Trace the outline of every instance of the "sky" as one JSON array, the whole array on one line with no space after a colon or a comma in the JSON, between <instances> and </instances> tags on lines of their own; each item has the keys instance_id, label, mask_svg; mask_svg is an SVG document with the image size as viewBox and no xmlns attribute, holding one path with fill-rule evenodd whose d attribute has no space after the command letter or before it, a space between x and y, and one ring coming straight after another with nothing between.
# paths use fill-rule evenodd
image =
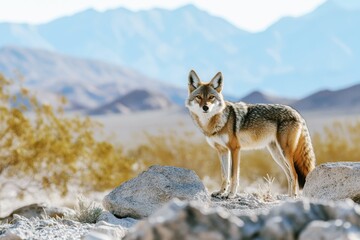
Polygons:
<instances>
[{"instance_id":1,"label":"sky","mask_svg":"<svg viewBox=\"0 0 360 240\"><path fill-rule=\"evenodd\" d=\"M190 3L214 15L224 18L239 28L252 32L262 31L281 18L285 16L300 16L312 11L316 7L325 2L325 0L220 0L125 0L0 0L0 22L15 22L30 23L34 24L47 22L53 19L66 15L70 15L88 8L93 8L99 11L120 7L125 7L135 11L155 8L160 8L173 9Z\"/></svg>"}]
</instances>

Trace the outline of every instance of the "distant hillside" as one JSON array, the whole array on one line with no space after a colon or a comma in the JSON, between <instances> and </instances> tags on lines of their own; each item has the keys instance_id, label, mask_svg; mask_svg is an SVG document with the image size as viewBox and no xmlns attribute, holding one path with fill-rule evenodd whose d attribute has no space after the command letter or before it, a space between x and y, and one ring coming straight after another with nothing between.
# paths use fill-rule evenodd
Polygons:
<instances>
[{"instance_id":1,"label":"distant hillside","mask_svg":"<svg viewBox=\"0 0 360 240\"><path fill-rule=\"evenodd\" d=\"M330 110L341 111L347 111L356 112L360 113L360 84L359 84L343 89L335 91L325 90L317 92L309 96L294 103L293 106L297 109L308 111Z\"/></svg>"},{"instance_id":2,"label":"distant hillside","mask_svg":"<svg viewBox=\"0 0 360 240\"><path fill-rule=\"evenodd\" d=\"M289 105L296 101L295 99L289 99L267 94L265 94L259 91L255 91L251 93L240 99L242 100L239 100L248 103L256 103L275 104L284 104Z\"/></svg>"},{"instance_id":3,"label":"distant hillside","mask_svg":"<svg viewBox=\"0 0 360 240\"><path fill-rule=\"evenodd\" d=\"M118 98L111 102L107 104L101 106L93 110L91 110L87 113L94 115L100 115L112 113L128 113L141 111L148 110L154 110L165 109L170 107L174 105L170 100L163 95L158 93L153 92L146 90L140 89L138 90L134 90L123 96Z\"/></svg>"},{"instance_id":4,"label":"distant hillside","mask_svg":"<svg viewBox=\"0 0 360 240\"><path fill-rule=\"evenodd\" d=\"M9 77L15 77L18 72L25 78L25 86L36 91L40 100L54 102L57 96L63 95L67 97L69 101L68 109L93 109L111 101L135 89L144 89L161 92L173 101L182 104L186 94L186 91L178 89L169 85L156 81L130 69L97 61L71 57L44 50L20 48L15 47L0 48L0 72Z\"/></svg>"},{"instance_id":5,"label":"distant hillside","mask_svg":"<svg viewBox=\"0 0 360 240\"><path fill-rule=\"evenodd\" d=\"M301 111L324 111L345 112L347 111L360 113L360 84L358 84L342 89L333 91L329 90L322 90L308 96L304 98L298 100L294 99L282 98L282 97L265 94L259 91L252 92L239 100L248 103L283 104L292 106L297 109Z\"/></svg>"},{"instance_id":6,"label":"distant hillside","mask_svg":"<svg viewBox=\"0 0 360 240\"><path fill-rule=\"evenodd\" d=\"M360 79L360 31L358 31L360 19L360 10L358 1L350 0L329 0L309 14L295 18L291 17L283 18L265 31L258 33L248 33L237 28L223 19L211 15L192 5L188 5L174 10L154 9L135 12L122 8L100 12L91 9L69 16L60 18L45 24L35 25L0 23L0 46L12 45L42 48L53 50L74 56L98 59L134 69L145 75L180 87L186 85L188 71L193 67L205 81L218 71L222 71L225 79L224 92L230 95L240 96L255 89L268 90L278 95L299 96L325 88L338 88L354 84Z\"/></svg>"}]
</instances>

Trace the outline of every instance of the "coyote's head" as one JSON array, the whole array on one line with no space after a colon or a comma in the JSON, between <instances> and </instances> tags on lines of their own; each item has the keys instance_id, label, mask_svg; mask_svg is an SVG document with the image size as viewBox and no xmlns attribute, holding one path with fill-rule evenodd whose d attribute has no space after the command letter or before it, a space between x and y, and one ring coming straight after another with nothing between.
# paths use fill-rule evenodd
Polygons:
<instances>
[{"instance_id":1,"label":"coyote's head","mask_svg":"<svg viewBox=\"0 0 360 240\"><path fill-rule=\"evenodd\" d=\"M189 74L188 81L188 85L189 95L186 101L185 105L189 110L197 115L213 115L218 113L222 111L225 107L225 103L223 97L221 93L223 84L223 78L221 72L219 72L214 76L210 82L206 83L202 82L194 70L191 70Z\"/></svg>"}]
</instances>

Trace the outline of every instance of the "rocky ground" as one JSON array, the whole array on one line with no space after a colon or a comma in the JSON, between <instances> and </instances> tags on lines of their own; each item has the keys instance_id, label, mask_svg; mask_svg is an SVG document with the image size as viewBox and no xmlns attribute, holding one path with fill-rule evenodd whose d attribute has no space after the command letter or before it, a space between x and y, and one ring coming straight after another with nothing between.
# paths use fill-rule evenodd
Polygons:
<instances>
[{"instance_id":1,"label":"rocky ground","mask_svg":"<svg viewBox=\"0 0 360 240\"><path fill-rule=\"evenodd\" d=\"M124 239L281 239L360 239L360 207L357 203L360 191L358 183L360 168L360 163L339 163L320 166L312 172L304 189L304 196L297 199L291 199L285 196L274 196L267 192L259 194L239 194L236 198L227 200L211 198L195 172L186 169L171 167L155 166L135 178L124 183L109 193L103 200L103 205L105 209L97 215L94 209L87 209L88 220L94 223L81 223L74 218L75 211L36 205L16 211L7 218L2 220L0 227L0 239ZM331 195L315 189L329 189ZM321 175L333 177L323 181ZM312 200L307 198L307 194L312 196ZM339 183L342 187L336 188Z\"/></svg>"}]
</instances>

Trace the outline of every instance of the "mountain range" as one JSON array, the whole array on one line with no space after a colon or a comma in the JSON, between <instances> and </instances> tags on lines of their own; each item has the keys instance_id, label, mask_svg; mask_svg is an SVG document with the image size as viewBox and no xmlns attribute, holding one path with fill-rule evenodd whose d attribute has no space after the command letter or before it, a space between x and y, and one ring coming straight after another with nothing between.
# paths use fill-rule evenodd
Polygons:
<instances>
[{"instance_id":1,"label":"mountain range","mask_svg":"<svg viewBox=\"0 0 360 240\"><path fill-rule=\"evenodd\" d=\"M163 109L169 108L175 104L170 101L166 96L161 93L157 92L158 93L143 89L138 89L130 92L129 93L119 97L112 101L106 104L102 105L97 108L89 110L87 113L93 115L100 115L118 113L130 113L134 112L143 111Z\"/></svg>"},{"instance_id":2,"label":"mountain range","mask_svg":"<svg viewBox=\"0 0 360 240\"><path fill-rule=\"evenodd\" d=\"M68 104L66 108L69 110L88 110L97 108L102 105L107 104L115 99L138 89L145 89L152 92L163 93L168 99L175 103L183 103L186 93L184 90L172 86L149 78L133 70L119 66L98 61L77 58L68 56L45 50L14 47L4 47L0 49L0 73L10 78L16 79L20 75L25 78L24 85L35 93L43 103L48 103L55 104L59 96L65 96L68 100Z\"/></svg>"},{"instance_id":3,"label":"mountain range","mask_svg":"<svg viewBox=\"0 0 360 240\"><path fill-rule=\"evenodd\" d=\"M360 82L360 33L358 29L360 21L359 1L347 0L329 0L312 12L300 17L285 17L264 31L257 33L249 33L238 28L221 18L211 15L192 5L188 5L174 10L154 9L135 12L122 8L99 12L91 9L69 16L63 17L47 23L38 25L7 23L0 23L0 46L19 46L46 49L77 57L95 59L133 69L144 75L179 87L185 84L189 70L193 67L205 81L218 71L222 71L225 79L225 92L230 95L241 96L255 89L263 91L273 92L277 95L293 98L299 98L324 88L336 89Z\"/></svg>"},{"instance_id":4,"label":"mountain range","mask_svg":"<svg viewBox=\"0 0 360 240\"><path fill-rule=\"evenodd\" d=\"M44 50L13 47L0 48L0 72L9 77L16 78L17 74L16 70L25 73L25 86L36 93L36 95L41 102L55 104L60 96L65 96L68 100L67 110L80 110L87 114L94 114L125 113L168 108L177 105L183 106L188 90L174 87L146 77L135 71L120 66L108 64L103 62L72 57ZM332 110L337 111L360 112L360 83L340 90L321 90L301 99L279 97L275 95L257 91L252 92L241 98L225 96L227 100L235 101L239 100L250 103L273 103L290 105L301 111L322 111Z\"/></svg>"},{"instance_id":5,"label":"mountain range","mask_svg":"<svg viewBox=\"0 0 360 240\"><path fill-rule=\"evenodd\" d=\"M284 98L261 92L255 91L251 93L240 99L242 101L249 103L281 104L289 105L302 112L329 112L329 111L341 113L360 113L360 84L356 84L348 87L337 90L322 90L309 95L301 99L294 99Z\"/></svg>"}]
</instances>

